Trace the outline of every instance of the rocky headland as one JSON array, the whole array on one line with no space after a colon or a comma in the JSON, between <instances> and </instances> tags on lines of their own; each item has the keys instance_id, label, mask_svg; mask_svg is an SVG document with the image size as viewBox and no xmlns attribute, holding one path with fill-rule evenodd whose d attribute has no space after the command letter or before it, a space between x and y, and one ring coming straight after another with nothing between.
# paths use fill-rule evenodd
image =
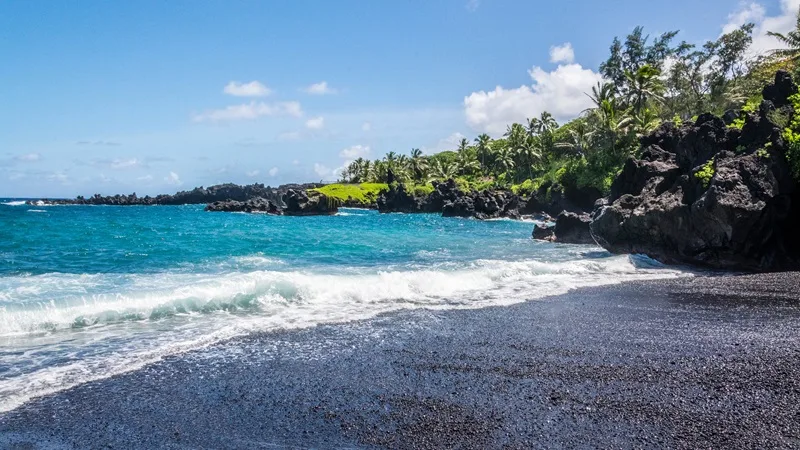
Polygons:
<instances>
[{"instance_id":1,"label":"rocky headland","mask_svg":"<svg viewBox=\"0 0 800 450\"><path fill-rule=\"evenodd\" d=\"M600 201L593 214L591 233L597 243L614 253L642 253L666 263L686 263L724 269L767 271L799 269L800 265L800 195L798 189L798 161L791 160L800 156L790 139L800 116L795 109L797 86L786 72L778 72L774 83L764 88L762 104L754 114L741 113L745 122L741 129L728 125L737 114L726 114L727 121L710 114L701 115L695 122L678 126L667 122L652 134L642 139L642 150L639 158L630 158L613 184L610 196Z\"/></svg>"}]
</instances>

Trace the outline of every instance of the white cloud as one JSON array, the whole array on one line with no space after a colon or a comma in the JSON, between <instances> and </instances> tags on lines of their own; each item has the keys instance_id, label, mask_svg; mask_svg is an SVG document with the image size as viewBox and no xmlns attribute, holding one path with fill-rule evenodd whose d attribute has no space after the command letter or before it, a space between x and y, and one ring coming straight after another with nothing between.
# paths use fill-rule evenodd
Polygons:
<instances>
[{"instance_id":1,"label":"white cloud","mask_svg":"<svg viewBox=\"0 0 800 450\"><path fill-rule=\"evenodd\" d=\"M465 8L470 12L474 12L479 8L480 4L480 0L468 0L466 4L465 3Z\"/></svg>"},{"instance_id":2,"label":"white cloud","mask_svg":"<svg viewBox=\"0 0 800 450\"><path fill-rule=\"evenodd\" d=\"M252 178L257 176L261 173L260 172L259 170L253 170L245 173L245 175Z\"/></svg>"},{"instance_id":3,"label":"white cloud","mask_svg":"<svg viewBox=\"0 0 800 450\"><path fill-rule=\"evenodd\" d=\"M564 63L569 64L573 63L575 58L574 51L571 43L567 42L559 46L552 46L550 49L550 62L555 63Z\"/></svg>"},{"instance_id":4,"label":"white cloud","mask_svg":"<svg viewBox=\"0 0 800 450\"><path fill-rule=\"evenodd\" d=\"M198 114L193 117L193 121L200 122L209 121L214 122L218 122L242 120L250 120L265 116L286 116L301 117L303 113L300 103L294 101L269 104L262 102L256 102L254 101L246 104L232 105L222 109L213 110Z\"/></svg>"},{"instance_id":5,"label":"white cloud","mask_svg":"<svg viewBox=\"0 0 800 450\"><path fill-rule=\"evenodd\" d=\"M179 186L183 184L178 174L173 171L171 171L168 176L165 177L164 180L167 184L177 186Z\"/></svg>"},{"instance_id":6,"label":"white cloud","mask_svg":"<svg viewBox=\"0 0 800 450\"><path fill-rule=\"evenodd\" d=\"M335 89L330 87L326 81L321 82L312 84L303 90L307 93L314 95L321 95L336 94L338 91Z\"/></svg>"},{"instance_id":7,"label":"white cloud","mask_svg":"<svg viewBox=\"0 0 800 450\"><path fill-rule=\"evenodd\" d=\"M319 176L325 178L323 177L330 176L333 172L333 171L327 167L321 164L315 162L314 167L314 172Z\"/></svg>"},{"instance_id":8,"label":"white cloud","mask_svg":"<svg viewBox=\"0 0 800 450\"><path fill-rule=\"evenodd\" d=\"M369 122L364 122L361 127L362 131L367 132L371 131L372 127L372 124Z\"/></svg>"},{"instance_id":9,"label":"white cloud","mask_svg":"<svg viewBox=\"0 0 800 450\"><path fill-rule=\"evenodd\" d=\"M35 162L40 160L41 158L40 154L36 153L30 153L28 154L24 154L16 156L14 159L18 161L25 162Z\"/></svg>"},{"instance_id":10,"label":"white cloud","mask_svg":"<svg viewBox=\"0 0 800 450\"><path fill-rule=\"evenodd\" d=\"M248 83L242 83L235 81L231 81L224 87L223 92L226 94L239 97L263 97L271 94L273 91L258 81L252 81Z\"/></svg>"},{"instance_id":11,"label":"white cloud","mask_svg":"<svg viewBox=\"0 0 800 450\"><path fill-rule=\"evenodd\" d=\"M142 176L137 178L138 181L150 182L153 180L153 176L148 174L149 175Z\"/></svg>"},{"instance_id":12,"label":"white cloud","mask_svg":"<svg viewBox=\"0 0 800 450\"><path fill-rule=\"evenodd\" d=\"M722 28L722 33L728 33L749 22L754 23L753 41L747 53L747 59L774 50L786 47L775 38L767 35L770 31L774 32L785 33L794 29L796 21L800 0L780 0L780 14L773 16L767 16L765 7L758 2L741 2L739 8L728 16L728 21Z\"/></svg>"},{"instance_id":13,"label":"white cloud","mask_svg":"<svg viewBox=\"0 0 800 450\"><path fill-rule=\"evenodd\" d=\"M299 165L300 163L300 161L296 159L292 161L292 164L295 165Z\"/></svg>"},{"instance_id":14,"label":"white cloud","mask_svg":"<svg viewBox=\"0 0 800 450\"><path fill-rule=\"evenodd\" d=\"M272 167L268 172L269 177L273 177L277 175L279 171L280 170L276 167Z\"/></svg>"},{"instance_id":15,"label":"white cloud","mask_svg":"<svg viewBox=\"0 0 800 450\"><path fill-rule=\"evenodd\" d=\"M139 160L135 158L130 158L132 159L127 159L123 160L119 159L115 159L109 163L109 167L113 169L125 169L136 168L142 166L142 164Z\"/></svg>"},{"instance_id":16,"label":"white cloud","mask_svg":"<svg viewBox=\"0 0 800 450\"><path fill-rule=\"evenodd\" d=\"M370 153L370 147L361 145L353 145L353 146L343 149L339 154L340 157L346 159L352 159L360 157L367 157Z\"/></svg>"},{"instance_id":17,"label":"white cloud","mask_svg":"<svg viewBox=\"0 0 800 450\"><path fill-rule=\"evenodd\" d=\"M70 180L66 173L62 171L55 171L45 176L48 181L58 182L64 185L70 185Z\"/></svg>"},{"instance_id":18,"label":"white cloud","mask_svg":"<svg viewBox=\"0 0 800 450\"><path fill-rule=\"evenodd\" d=\"M307 120L305 124L306 128L315 130L322 129L324 126L324 118L320 116L321 117L312 118L308 120Z\"/></svg>"},{"instance_id":19,"label":"white cloud","mask_svg":"<svg viewBox=\"0 0 800 450\"><path fill-rule=\"evenodd\" d=\"M533 85L524 85L515 89L508 89L498 86L492 91L484 91L474 92L464 99L465 114L468 125L477 131L484 132L497 136L504 132L508 124L515 122L523 123L528 118L539 116L543 111L549 111L560 123L574 118L591 105L591 100L584 94L603 79L601 75L576 63L559 65L555 70L548 72L539 67L533 67L529 72Z\"/></svg>"}]
</instances>

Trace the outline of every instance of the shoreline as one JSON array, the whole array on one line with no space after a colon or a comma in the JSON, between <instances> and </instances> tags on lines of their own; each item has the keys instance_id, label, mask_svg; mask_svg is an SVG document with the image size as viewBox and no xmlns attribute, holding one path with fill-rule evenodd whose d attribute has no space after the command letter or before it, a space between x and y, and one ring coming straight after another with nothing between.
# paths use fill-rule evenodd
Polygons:
<instances>
[{"instance_id":1,"label":"shoreline","mask_svg":"<svg viewBox=\"0 0 800 450\"><path fill-rule=\"evenodd\" d=\"M620 447L683 447L724 446L791 447L800 444L800 321L799 272L723 275L636 282L577 289L561 295L512 305L462 310L405 310L361 321L255 334L162 360L135 371L39 398L0 416L0 445L80 447L105 444L127 447L261 447L276 446L462 448L599 445Z\"/></svg>"}]
</instances>

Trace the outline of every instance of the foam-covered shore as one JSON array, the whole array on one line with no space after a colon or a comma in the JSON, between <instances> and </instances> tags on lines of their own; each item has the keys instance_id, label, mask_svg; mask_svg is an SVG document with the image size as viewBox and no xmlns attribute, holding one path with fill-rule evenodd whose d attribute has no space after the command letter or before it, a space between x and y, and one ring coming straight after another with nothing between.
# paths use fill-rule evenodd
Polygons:
<instances>
[{"instance_id":1,"label":"foam-covered shore","mask_svg":"<svg viewBox=\"0 0 800 450\"><path fill-rule=\"evenodd\" d=\"M154 363L134 371L38 399L0 416L0 446L21 445L141 447L204 447L208 448L372 446L402 448L574 447L589 444L602 447L749 447L796 448L800 434L800 301L798 272L756 275L683 278L579 289L541 301L469 310L418 309L386 314L368 320L248 335Z\"/></svg>"}]
</instances>

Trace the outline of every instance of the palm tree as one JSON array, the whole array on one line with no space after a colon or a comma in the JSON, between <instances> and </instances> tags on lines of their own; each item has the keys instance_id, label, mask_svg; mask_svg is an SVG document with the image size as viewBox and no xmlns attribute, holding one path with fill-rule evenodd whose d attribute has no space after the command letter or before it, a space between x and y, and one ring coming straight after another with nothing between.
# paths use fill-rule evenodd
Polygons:
<instances>
[{"instance_id":1,"label":"palm tree","mask_svg":"<svg viewBox=\"0 0 800 450\"><path fill-rule=\"evenodd\" d=\"M481 159L481 170L485 170L486 166L485 159L490 150L489 144L490 146L491 138L485 133L480 135L475 139L477 152Z\"/></svg>"},{"instance_id":2,"label":"palm tree","mask_svg":"<svg viewBox=\"0 0 800 450\"><path fill-rule=\"evenodd\" d=\"M664 90L664 86L659 77L661 72L655 67L648 65L643 65L635 72L625 71L626 82L624 96L626 103L633 108L634 113L638 113L647 106L647 100L652 99L661 101Z\"/></svg>"},{"instance_id":3,"label":"palm tree","mask_svg":"<svg viewBox=\"0 0 800 450\"><path fill-rule=\"evenodd\" d=\"M421 149L415 148L411 149L411 158L409 163L409 167L413 175L415 181L423 179L428 168L428 162L422 155Z\"/></svg>"},{"instance_id":4,"label":"palm tree","mask_svg":"<svg viewBox=\"0 0 800 450\"><path fill-rule=\"evenodd\" d=\"M638 137L648 134L656 129L660 125L661 121L657 113L649 108L645 108L637 112L632 113L630 118L631 124Z\"/></svg>"},{"instance_id":5,"label":"palm tree","mask_svg":"<svg viewBox=\"0 0 800 450\"><path fill-rule=\"evenodd\" d=\"M551 114L546 111L541 113L539 120L540 128L540 134L546 134L551 132L558 128L558 124Z\"/></svg>"},{"instance_id":6,"label":"palm tree","mask_svg":"<svg viewBox=\"0 0 800 450\"><path fill-rule=\"evenodd\" d=\"M570 150L578 156L585 156L588 149L592 148L592 141L595 134L595 131L590 130L585 120L578 120L572 128L569 129L569 135L567 141L555 144L556 147Z\"/></svg>"},{"instance_id":7,"label":"palm tree","mask_svg":"<svg viewBox=\"0 0 800 450\"><path fill-rule=\"evenodd\" d=\"M528 135L532 137L540 133L541 127L540 123L538 118L527 118L527 124L526 128Z\"/></svg>"},{"instance_id":8,"label":"palm tree","mask_svg":"<svg viewBox=\"0 0 800 450\"><path fill-rule=\"evenodd\" d=\"M457 151L461 154L467 152L469 148L469 143L468 139L464 138L462 138L459 143Z\"/></svg>"},{"instance_id":9,"label":"palm tree","mask_svg":"<svg viewBox=\"0 0 800 450\"><path fill-rule=\"evenodd\" d=\"M599 107L594 112L601 130L609 136L611 140L611 152L616 154L616 147L619 135L627 133L629 127L631 123L631 118L625 114L620 112L615 98L608 100L603 100Z\"/></svg>"},{"instance_id":10,"label":"palm tree","mask_svg":"<svg viewBox=\"0 0 800 450\"><path fill-rule=\"evenodd\" d=\"M535 165L541 160L542 156L541 148L537 140L530 137L527 137L520 146L515 149L516 152L519 156L527 170L527 175L528 179L533 179L533 170Z\"/></svg>"},{"instance_id":11,"label":"palm tree","mask_svg":"<svg viewBox=\"0 0 800 450\"><path fill-rule=\"evenodd\" d=\"M455 174L455 168L451 165L442 163L441 160L438 160L433 164L431 172L429 176L429 181L441 180L445 180L449 179L454 178Z\"/></svg>"},{"instance_id":12,"label":"palm tree","mask_svg":"<svg viewBox=\"0 0 800 450\"><path fill-rule=\"evenodd\" d=\"M796 21L795 28L785 34L771 31L766 34L773 37L789 48L783 49L776 49L772 51L772 54L776 56L794 61L800 59L800 10L798 10Z\"/></svg>"},{"instance_id":13,"label":"palm tree","mask_svg":"<svg viewBox=\"0 0 800 450\"><path fill-rule=\"evenodd\" d=\"M495 162L496 170L501 174L505 175L506 179L510 179L510 173L514 166L514 162L512 152L507 148L502 148L495 156Z\"/></svg>"},{"instance_id":14,"label":"palm tree","mask_svg":"<svg viewBox=\"0 0 800 450\"><path fill-rule=\"evenodd\" d=\"M598 82L596 86L592 87L592 94L586 94L592 101L595 105L595 108L599 108L604 101L608 100L612 100L615 96L615 86L612 82L602 83Z\"/></svg>"}]
</instances>

